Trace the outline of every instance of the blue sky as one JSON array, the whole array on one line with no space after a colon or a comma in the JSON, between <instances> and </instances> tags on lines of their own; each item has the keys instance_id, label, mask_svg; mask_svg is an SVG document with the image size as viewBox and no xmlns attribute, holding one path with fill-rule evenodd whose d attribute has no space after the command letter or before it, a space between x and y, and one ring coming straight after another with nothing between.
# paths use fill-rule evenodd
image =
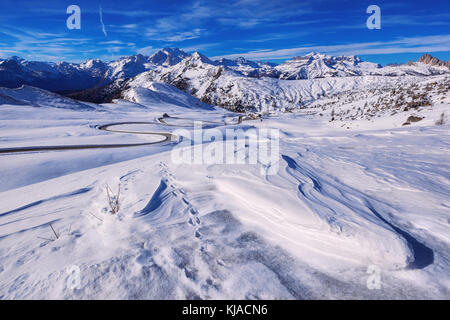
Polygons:
<instances>
[{"instance_id":1,"label":"blue sky","mask_svg":"<svg viewBox=\"0 0 450 320\"><path fill-rule=\"evenodd\" d=\"M90 0L0 0L0 57L19 56L32 60L79 62L91 58L98 58L107 61L123 56L138 53L149 55L163 47L179 47L189 52L199 51L210 57L232 57L243 56L249 59L280 62L295 56L315 51L336 55L359 55L365 60L383 64L416 60L421 54L428 52L443 60L450 60L450 0L402 0L398 1L362 0L238 0L212 1L192 0L177 1L127 0L104 1ZM370 30L366 27L367 7L374 4L381 8L381 30ZM69 16L66 12L67 7L74 4L81 8L81 30L67 30L66 21ZM100 19L100 6L102 11L103 25Z\"/></svg>"}]
</instances>

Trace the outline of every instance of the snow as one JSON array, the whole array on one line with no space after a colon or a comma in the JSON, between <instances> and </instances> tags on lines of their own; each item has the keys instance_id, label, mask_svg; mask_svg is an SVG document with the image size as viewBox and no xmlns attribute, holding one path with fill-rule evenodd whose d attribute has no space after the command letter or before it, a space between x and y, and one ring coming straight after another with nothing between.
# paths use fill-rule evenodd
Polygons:
<instances>
[{"instance_id":1,"label":"snow","mask_svg":"<svg viewBox=\"0 0 450 320\"><path fill-rule=\"evenodd\" d=\"M4 87L14 88L23 85L30 85L56 92L71 91L79 91L109 84L113 81L127 79L131 78L145 71L153 69L159 66L170 66L178 63L188 56L184 51L174 48L167 48L159 51L149 57L138 54L121 58L117 60L109 62L104 62L98 59L90 59L80 64L64 62L57 63L33 61L29 61L16 57L5 60L0 60L0 87Z\"/></svg>"},{"instance_id":2,"label":"snow","mask_svg":"<svg viewBox=\"0 0 450 320\"><path fill-rule=\"evenodd\" d=\"M354 92L375 89L386 89L400 88L419 82L426 82L432 79L439 82L448 82L449 70L445 67L435 67L421 63L382 68L376 64L362 61L357 57L334 57L316 53L312 53L304 57L297 57L278 66L274 67L268 65L262 66L241 58L234 61L223 59L214 62L197 52L178 63L169 67L159 67L140 74L126 83L132 88L145 86L146 82L164 82L172 85L210 104L223 107L235 111L256 111L261 113L289 111L306 107L311 103L324 96L328 96L347 91Z\"/></svg>"},{"instance_id":3,"label":"snow","mask_svg":"<svg viewBox=\"0 0 450 320\"><path fill-rule=\"evenodd\" d=\"M242 57L232 60L223 58L216 61L219 64L247 76L259 78L264 77L269 77L288 80L314 79L331 77L366 76L372 75L393 76L416 75L436 75L449 73L448 67L442 66L434 66L420 62L414 63L409 63L405 65L381 67L379 64L362 61L358 56L332 56L314 52L303 56L295 57L279 65L249 61Z\"/></svg>"},{"instance_id":4,"label":"snow","mask_svg":"<svg viewBox=\"0 0 450 320\"><path fill-rule=\"evenodd\" d=\"M357 57L335 57L317 53L311 53L303 57L296 57L274 68L280 73L280 79L294 80L305 79L309 79L340 76L370 75L374 70L379 68L378 64L367 62L363 62Z\"/></svg>"},{"instance_id":5,"label":"snow","mask_svg":"<svg viewBox=\"0 0 450 320\"><path fill-rule=\"evenodd\" d=\"M83 103L67 98L61 96L44 90L29 86L21 86L20 88L14 89L0 88L0 97L6 101L14 101L17 103L28 104L32 105L36 107L51 107L72 109L81 110L94 110L94 107L87 104Z\"/></svg>"},{"instance_id":6,"label":"snow","mask_svg":"<svg viewBox=\"0 0 450 320\"><path fill-rule=\"evenodd\" d=\"M131 80L122 100L102 105L85 104L38 89L26 86L16 90L0 89L0 148L58 145L130 144L160 141L153 133L171 133L178 129L193 133L195 120L207 121L217 130L259 128L280 130L279 170L274 175L262 174L258 164L177 164L172 161L172 151L178 141L126 148L0 153L0 299L357 299L448 299L450 292L449 184L450 124L436 125L436 121L449 110L448 79L443 75L425 77L407 76L397 77L365 76L300 80L249 79L232 70L221 69L222 75L214 80L219 89L233 85L228 94L262 106L263 120L235 121L239 114L208 105L166 83L159 83L146 72ZM189 85L204 93L221 66L211 64L200 55L194 55L187 73L192 80ZM384 98L398 98L397 93L390 95L392 88L402 88L414 95L429 94L430 105L397 110L381 107ZM115 194L120 184L120 211L115 215L110 212L105 188L109 186ZM371 265L381 269L381 290L371 290L366 286ZM379 101L380 106L373 117L350 114L359 106ZM264 100L270 96L284 102L283 108L274 108ZM79 270L79 287L69 286L73 270ZM402 125L412 115L424 117L422 121ZM98 130L102 125L120 123L110 129L118 132ZM285 113L280 112L300 102L309 103ZM220 141L214 141L198 147L219 146ZM210 94L221 100L220 90ZM332 109L337 119L330 122Z\"/></svg>"},{"instance_id":7,"label":"snow","mask_svg":"<svg viewBox=\"0 0 450 320\"><path fill-rule=\"evenodd\" d=\"M168 105L175 105L187 108L199 108L212 110L213 107L199 101L190 95L168 84L164 83L151 82L139 83L139 78L132 83L134 87L125 91L123 95L126 100L149 106L156 104L160 104L164 103Z\"/></svg>"}]
</instances>

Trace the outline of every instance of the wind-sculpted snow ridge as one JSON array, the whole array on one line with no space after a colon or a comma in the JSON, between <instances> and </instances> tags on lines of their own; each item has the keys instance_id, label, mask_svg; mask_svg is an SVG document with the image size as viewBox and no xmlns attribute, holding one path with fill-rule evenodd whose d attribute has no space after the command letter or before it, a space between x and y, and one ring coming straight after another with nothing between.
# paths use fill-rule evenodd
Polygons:
<instances>
[{"instance_id":1,"label":"wind-sculpted snow ridge","mask_svg":"<svg viewBox=\"0 0 450 320\"><path fill-rule=\"evenodd\" d=\"M282 158L287 164L286 172L299 182L298 188L299 194L315 212L319 212L324 220L340 232L345 232L344 230L350 228L354 220L366 219L371 223L375 223L379 226L388 228L388 230L394 229L398 235L404 238L407 242L411 253L406 255L407 264L402 267L415 268L423 268L433 263L433 251L418 241L413 237L407 233L386 220L375 208L371 202L375 201L374 199L349 188L342 184L337 185L334 183L323 179L311 169L301 165L292 158L286 155L282 155ZM388 248L382 249L388 252L394 249L392 242ZM359 220L358 225L362 225L365 223ZM354 199L361 199L358 204ZM370 226L363 229L370 230Z\"/></svg>"}]
</instances>

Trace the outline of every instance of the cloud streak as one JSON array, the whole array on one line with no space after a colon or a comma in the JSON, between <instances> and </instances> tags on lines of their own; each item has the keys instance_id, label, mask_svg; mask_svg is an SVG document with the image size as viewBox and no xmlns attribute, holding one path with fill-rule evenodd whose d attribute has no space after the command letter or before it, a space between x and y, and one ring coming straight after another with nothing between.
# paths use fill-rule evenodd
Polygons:
<instances>
[{"instance_id":1,"label":"cloud streak","mask_svg":"<svg viewBox=\"0 0 450 320\"><path fill-rule=\"evenodd\" d=\"M105 25L103 21L103 13L101 5L100 4L99 11L100 22L102 26L102 30L106 38L108 36L105 26Z\"/></svg>"}]
</instances>

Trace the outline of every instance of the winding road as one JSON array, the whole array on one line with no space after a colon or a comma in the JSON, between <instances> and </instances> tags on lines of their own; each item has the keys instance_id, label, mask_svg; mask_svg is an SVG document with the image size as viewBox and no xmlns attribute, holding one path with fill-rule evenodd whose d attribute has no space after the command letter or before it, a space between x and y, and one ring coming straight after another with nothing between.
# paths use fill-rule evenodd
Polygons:
<instances>
[{"instance_id":1,"label":"winding road","mask_svg":"<svg viewBox=\"0 0 450 320\"><path fill-rule=\"evenodd\" d=\"M111 129L112 127L122 125L150 124L163 125L171 127L184 127L187 125L180 125L167 123L164 119L169 119L186 120L194 122L198 120L175 117L171 117L165 114L162 118L157 118L158 122L120 122L107 124L95 127L99 130L118 133L140 134L160 136L164 138L158 141L130 144L104 144L82 145L68 145L46 146L32 146L24 147L0 148L0 154L19 153L29 152L50 151L75 150L94 149L126 148L131 147L146 146L176 141L178 137L172 133L164 132L145 132L121 130L117 130ZM211 125L226 125L225 123L199 120L197 121ZM238 124L243 121L240 117Z\"/></svg>"},{"instance_id":2,"label":"winding road","mask_svg":"<svg viewBox=\"0 0 450 320\"><path fill-rule=\"evenodd\" d=\"M114 130L109 128L120 125L135 124L159 124L155 122L121 122L119 123L114 123L98 126L97 129L104 131L120 133L140 134L161 136L163 139L157 141L141 143L129 144L104 144L82 145L69 145L47 146L32 146L26 147L4 148L0 148L0 154L45 151L77 150L90 149L98 149L121 148L144 146L159 144L176 140L177 136L171 133L157 132L142 132L134 131Z\"/></svg>"}]
</instances>

